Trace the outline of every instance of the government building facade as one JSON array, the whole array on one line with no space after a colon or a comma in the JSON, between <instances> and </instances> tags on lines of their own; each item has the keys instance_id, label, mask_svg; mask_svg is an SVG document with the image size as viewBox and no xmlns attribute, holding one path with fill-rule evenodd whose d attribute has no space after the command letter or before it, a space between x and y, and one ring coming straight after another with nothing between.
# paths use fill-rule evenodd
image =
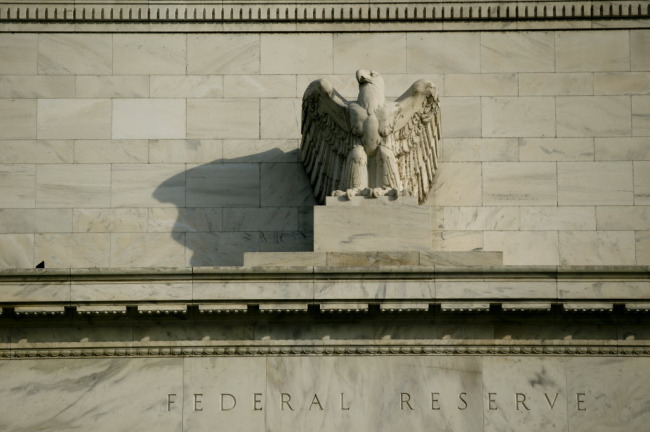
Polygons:
<instances>
[{"instance_id":1,"label":"government building facade","mask_svg":"<svg viewBox=\"0 0 650 432\"><path fill-rule=\"evenodd\" d=\"M650 4L645 1L368 1L45 1L28 3L0 0L0 383L0 431L351 431L366 430L643 432L650 421L650 108ZM440 128L433 185L421 205L414 197L332 196L319 205L302 157L303 95L314 80L327 80L337 100L355 101L359 93L358 70L378 71L384 79L386 100L393 103L419 80L431 80L439 96Z\"/></svg>"}]
</instances>

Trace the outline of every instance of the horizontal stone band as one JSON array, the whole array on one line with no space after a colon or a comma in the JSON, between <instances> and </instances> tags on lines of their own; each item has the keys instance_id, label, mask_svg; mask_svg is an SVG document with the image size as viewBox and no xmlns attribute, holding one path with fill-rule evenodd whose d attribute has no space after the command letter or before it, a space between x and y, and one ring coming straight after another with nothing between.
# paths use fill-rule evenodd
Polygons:
<instances>
[{"instance_id":1,"label":"horizontal stone band","mask_svg":"<svg viewBox=\"0 0 650 432\"><path fill-rule=\"evenodd\" d=\"M407 2L398 4L382 2L337 3L333 2L287 2L270 4L262 2L231 3L215 2L193 3L177 2L128 4L109 2L103 3L91 2L32 3L0 2L0 24L75 24L84 23L91 24L168 23L226 24L230 27L204 29L200 31L237 31L237 25L266 24L272 27L255 31L277 31L276 26L296 25L296 31L302 26L333 23L386 23L401 24L400 29L405 30L410 26L418 30L424 30L418 24L429 23L455 23L470 26L474 23L499 21L503 22L558 21L557 28L565 27L567 21L595 21L610 20L637 21L636 26L646 27L641 21L650 19L650 6L647 2L635 0L594 3L590 1L557 1L551 2L529 1L482 2ZM291 31L291 27L282 27L282 31ZM158 31L155 26L147 31ZM443 28L428 28L435 31ZM307 29L318 30L318 26Z\"/></svg>"}]
</instances>

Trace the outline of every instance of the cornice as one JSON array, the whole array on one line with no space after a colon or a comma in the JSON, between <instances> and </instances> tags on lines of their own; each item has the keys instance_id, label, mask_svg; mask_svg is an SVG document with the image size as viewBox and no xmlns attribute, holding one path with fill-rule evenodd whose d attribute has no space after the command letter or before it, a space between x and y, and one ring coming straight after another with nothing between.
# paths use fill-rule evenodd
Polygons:
<instances>
[{"instance_id":1,"label":"cornice","mask_svg":"<svg viewBox=\"0 0 650 432\"><path fill-rule=\"evenodd\" d=\"M590 0L512 1L311 1L200 1L148 1L132 2L110 1L57 1L23 2L0 0L0 31L43 31L182 32L240 32L394 31L520 30L543 29L647 28L650 20L650 5L647 1L635 0L594 1Z\"/></svg>"},{"instance_id":2,"label":"cornice","mask_svg":"<svg viewBox=\"0 0 650 432\"><path fill-rule=\"evenodd\" d=\"M366 267L213 267L150 269L30 269L0 271L0 312L3 316L30 317L62 316L66 314L115 315L130 312L139 315L168 315L193 313L210 314L235 314L255 310L265 313L303 313L309 310L325 313L365 313L371 310L387 313L527 313L547 313L553 310L562 312L599 314L611 312L650 313L650 273L647 266L611 267L502 266L488 267L370 266Z\"/></svg>"}]
</instances>

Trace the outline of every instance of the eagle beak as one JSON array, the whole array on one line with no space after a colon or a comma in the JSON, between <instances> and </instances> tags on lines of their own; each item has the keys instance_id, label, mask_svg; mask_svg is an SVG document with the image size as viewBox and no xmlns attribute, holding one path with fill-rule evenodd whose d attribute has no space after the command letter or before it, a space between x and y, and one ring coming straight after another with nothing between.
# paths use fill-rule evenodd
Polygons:
<instances>
[{"instance_id":1,"label":"eagle beak","mask_svg":"<svg viewBox=\"0 0 650 432\"><path fill-rule=\"evenodd\" d=\"M370 82L369 77L369 72L365 70L358 70L356 73L356 77L359 84L363 84L368 83Z\"/></svg>"}]
</instances>

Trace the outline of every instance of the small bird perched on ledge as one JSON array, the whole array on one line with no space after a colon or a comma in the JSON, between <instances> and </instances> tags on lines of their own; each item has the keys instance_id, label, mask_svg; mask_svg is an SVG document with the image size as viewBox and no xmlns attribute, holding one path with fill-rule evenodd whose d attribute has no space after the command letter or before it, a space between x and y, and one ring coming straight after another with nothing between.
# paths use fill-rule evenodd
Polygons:
<instances>
[{"instance_id":1,"label":"small bird perched on ledge","mask_svg":"<svg viewBox=\"0 0 650 432\"><path fill-rule=\"evenodd\" d=\"M410 195L417 196L419 204L424 201L432 185L438 162L437 148L441 133L441 122L438 93L434 84L427 80L418 80L401 96L394 102L385 101L384 80L379 73L369 70L358 70L355 75L360 87L357 101L348 101L339 94L326 79L313 81L304 92L303 101L301 158L313 187L317 200L322 204L328 195L365 196L369 197Z\"/></svg>"}]
</instances>

